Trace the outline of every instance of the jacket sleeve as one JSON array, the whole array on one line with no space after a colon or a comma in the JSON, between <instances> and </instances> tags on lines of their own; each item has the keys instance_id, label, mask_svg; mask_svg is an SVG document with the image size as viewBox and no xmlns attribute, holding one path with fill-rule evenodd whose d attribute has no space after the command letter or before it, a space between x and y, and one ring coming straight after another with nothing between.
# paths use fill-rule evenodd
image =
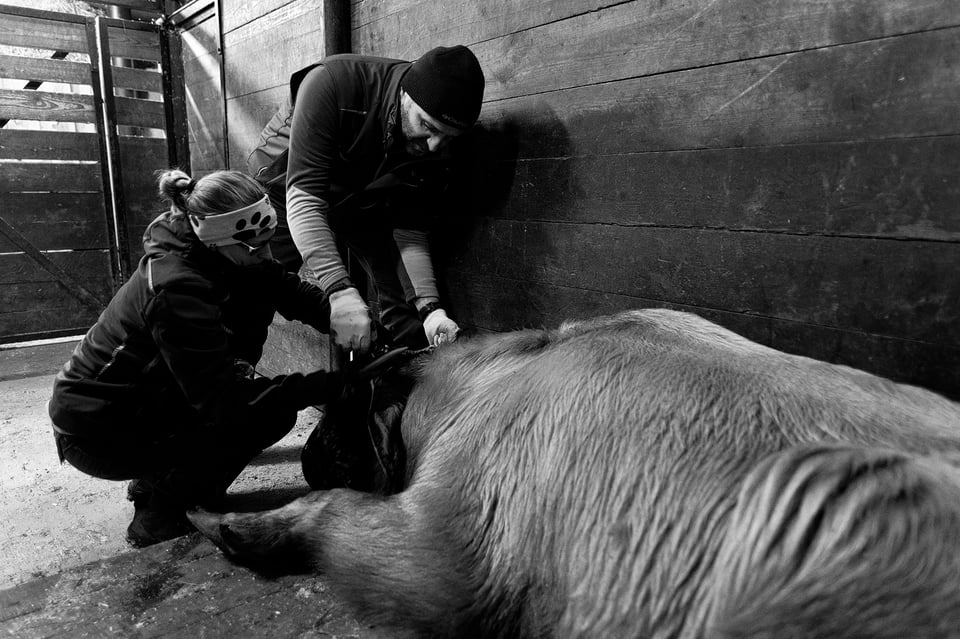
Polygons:
<instances>
[{"instance_id":1,"label":"jacket sleeve","mask_svg":"<svg viewBox=\"0 0 960 639\"><path fill-rule=\"evenodd\" d=\"M287 320L296 320L311 326L323 333L329 333L329 301L327 297L319 287L310 283L291 273L283 271L276 300L276 311Z\"/></svg>"},{"instance_id":2,"label":"jacket sleeve","mask_svg":"<svg viewBox=\"0 0 960 639\"><path fill-rule=\"evenodd\" d=\"M305 262L324 290L328 290L335 284L350 279L337 250L335 240L327 219L331 199L330 192L332 170L339 155L336 134L339 124L339 111L335 79L325 66L318 66L308 73L299 87L291 124L287 176L287 218L292 237Z\"/></svg>"},{"instance_id":3,"label":"jacket sleeve","mask_svg":"<svg viewBox=\"0 0 960 639\"><path fill-rule=\"evenodd\" d=\"M199 288L183 290L166 290L159 293L145 310L146 318L161 355L188 402L207 424L227 424L249 418L251 407L263 410L300 409L310 405L323 403L339 395L342 385L338 374L319 371L305 375L298 373L250 380L235 374L233 358L229 350L226 331L221 322L218 304Z\"/></svg>"}]
</instances>

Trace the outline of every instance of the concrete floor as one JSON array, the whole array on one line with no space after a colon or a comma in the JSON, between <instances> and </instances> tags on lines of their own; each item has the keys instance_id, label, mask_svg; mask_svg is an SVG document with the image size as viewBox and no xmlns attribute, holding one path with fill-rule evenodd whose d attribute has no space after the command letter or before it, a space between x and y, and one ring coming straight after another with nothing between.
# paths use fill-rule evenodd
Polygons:
<instances>
[{"instance_id":1,"label":"concrete floor","mask_svg":"<svg viewBox=\"0 0 960 639\"><path fill-rule=\"evenodd\" d=\"M59 464L46 412L46 406L55 372L69 356L75 341L13 349L0 348L0 558L0 590L15 586L35 578L130 551L124 540L125 530L133 514L133 507L125 498L126 484L89 477L69 466ZM297 425L289 435L255 459L230 489L228 506L234 510L257 510L279 505L308 491L300 469L299 451L320 415L314 408L301 412Z\"/></svg>"}]
</instances>

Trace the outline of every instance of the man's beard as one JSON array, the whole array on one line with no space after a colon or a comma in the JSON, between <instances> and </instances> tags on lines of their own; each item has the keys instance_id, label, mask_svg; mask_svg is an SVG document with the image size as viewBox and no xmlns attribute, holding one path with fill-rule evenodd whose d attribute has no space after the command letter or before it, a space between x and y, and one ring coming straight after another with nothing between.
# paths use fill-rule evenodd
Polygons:
<instances>
[{"instance_id":1,"label":"man's beard","mask_svg":"<svg viewBox=\"0 0 960 639\"><path fill-rule=\"evenodd\" d=\"M412 131L410 131L411 126L408 120L408 115L405 111L400 114L402 118L401 133L404 139L404 149L410 155L419 157L430 153L426 138L418 138L412 137Z\"/></svg>"}]
</instances>

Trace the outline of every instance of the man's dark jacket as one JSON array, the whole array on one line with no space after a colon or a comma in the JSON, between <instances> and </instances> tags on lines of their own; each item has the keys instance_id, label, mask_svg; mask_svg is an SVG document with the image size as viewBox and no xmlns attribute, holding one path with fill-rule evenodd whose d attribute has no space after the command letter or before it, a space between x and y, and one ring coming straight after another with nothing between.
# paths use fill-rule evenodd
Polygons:
<instances>
[{"instance_id":1,"label":"man's dark jacket","mask_svg":"<svg viewBox=\"0 0 960 639\"><path fill-rule=\"evenodd\" d=\"M288 319L297 319L327 333L329 312L320 289L286 272L276 261L240 268L196 240L183 216L166 213L149 225L144 238L145 254L131 278L124 284L83 339L56 378L48 412L58 432L75 435L107 437L142 424L163 422L163 416L218 427L276 410L300 409L339 393L339 379L322 372L255 378L237 373L240 365L258 363L275 310Z\"/></svg>"},{"instance_id":2,"label":"man's dark jacket","mask_svg":"<svg viewBox=\"0 0 960 639\"><path fill-rule=\"evenodd\" d=\"M402 78L413 63L400 60L348 54L328 57L293 74L290 83L290 98L262 131L259 142L248 158L248 169L281 200L287 184L294 184L306 193L322 198L332 206L331 214L343 213L339 219L330 219L335 226L355 215L367 211L388 215L389 224L394 227L423 228L429 221L422 216L423 209L441 204L439 198L449 185L455 143L439 154L424 158L413 158L405 153L399 131L399 91ZM298 93L307 75L321 67L335 82L338 119L336 127L322 132L327 148L303 148L299 158L288 163L289 133ZM394 210L383 211L383 204Z\"/></svg>"}]
</instances>

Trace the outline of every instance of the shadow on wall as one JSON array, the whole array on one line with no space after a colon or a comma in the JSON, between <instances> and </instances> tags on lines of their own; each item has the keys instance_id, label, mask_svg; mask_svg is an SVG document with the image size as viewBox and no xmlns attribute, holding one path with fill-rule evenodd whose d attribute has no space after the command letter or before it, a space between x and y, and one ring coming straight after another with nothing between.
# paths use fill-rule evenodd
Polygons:
<instances>
[{"instance_id":1,"label":"shadow on wall","mask_svg":"<svg viewBox=\"0 0 960 639\"><path fill-rule=\"evenodd\" d=\"M531 238L522 243L511 240L513 234L537 232L541 225L529 226L523 221L533 219L563 219L570 200L564 196L573 190L569 168L570 144L566 127L546 103L535 103L522 110L510 111L498 119L490 119L479 124L462 140L464 164L457 173L461 179L451 191L451 214L439 220L434 229L433 253L442 299L452 300L457 319L467 325L501 330L523 326L543 325L543 308L529 299L527 286L492 287L490 277L496 275L524 281L536 280L537 263L520 254ZM497 307L512 308L514 313L522 311L522 317L511 316L510 325L491 323L491 315L498 316ZM532 238L536 245L536 260L549 259L554 251L549 244ZM465 279L477 283L468 291L450 291L451 281L462 283Z\"/></svg>"}]
</instances>

